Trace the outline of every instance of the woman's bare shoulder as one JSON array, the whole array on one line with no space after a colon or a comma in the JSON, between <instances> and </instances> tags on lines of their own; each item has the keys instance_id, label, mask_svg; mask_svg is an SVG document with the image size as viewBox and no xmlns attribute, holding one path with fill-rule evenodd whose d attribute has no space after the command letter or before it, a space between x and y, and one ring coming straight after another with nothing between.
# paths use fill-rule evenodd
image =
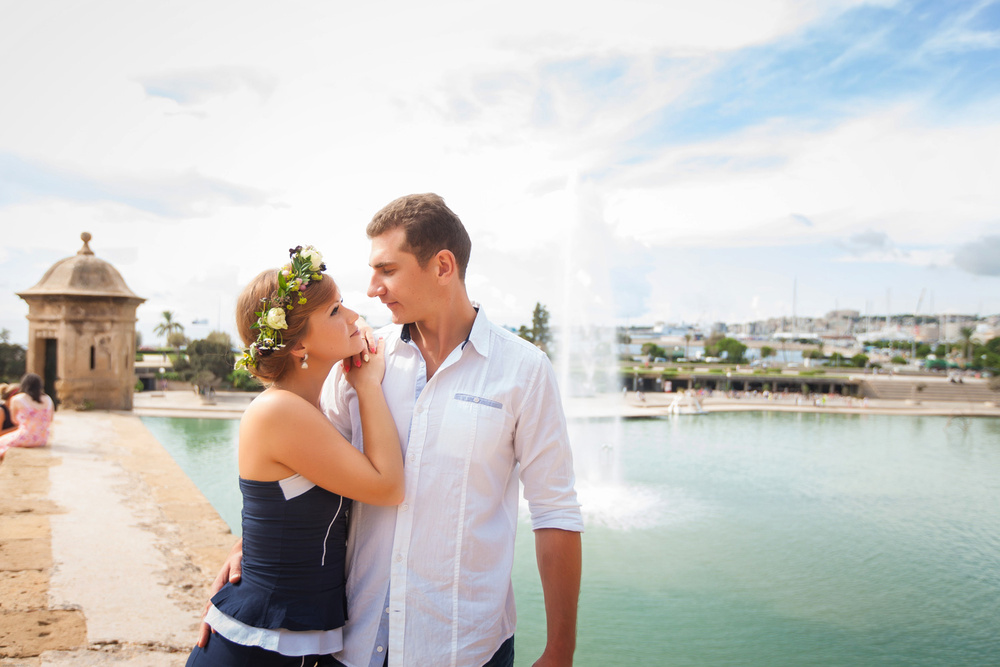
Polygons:
<instances>
[{"instance_id":1,"label":"woman's bare shoulder","mask_svg":"<svg viewBox=\"0 0 1000 667\"><path fill-rule=\"evenodd\" d=\"M292 392L270 388L266 390L253 399L245 411L243 417L244 422L270 421L276 419L293 419L304 411L317 409L305 400Z\"/></svg>"}]
</instances>

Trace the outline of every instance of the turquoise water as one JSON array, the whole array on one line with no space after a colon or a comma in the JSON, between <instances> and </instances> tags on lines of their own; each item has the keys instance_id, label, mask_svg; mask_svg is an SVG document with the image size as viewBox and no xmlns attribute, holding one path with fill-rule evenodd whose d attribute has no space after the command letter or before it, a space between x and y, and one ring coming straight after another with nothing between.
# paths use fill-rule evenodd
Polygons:
<instances>
[{"instance_id":1,"label":"turquoise water","mask_svg":"<svg viewBox=\"0 0 1000 667\"><path fill-rule=\"evenodd\" d=\"M717 413L698 417L575 424L580 495L586 518L577 665L979 665L1000 664L1000 420L773 413ZM235 454L235 422L143 418L145 422L236 530L239 516ZM517 637L518 665L530 665L544 642L544 619L530 529L522 520L513 572L520 616Z\"/></svg>"}]
</instances>

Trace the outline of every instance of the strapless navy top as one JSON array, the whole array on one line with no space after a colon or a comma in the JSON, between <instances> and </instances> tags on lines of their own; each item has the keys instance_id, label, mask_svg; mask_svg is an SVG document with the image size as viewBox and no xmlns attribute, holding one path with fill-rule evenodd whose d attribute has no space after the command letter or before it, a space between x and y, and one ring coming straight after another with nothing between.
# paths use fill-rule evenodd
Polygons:
<instances>
[{"instance_id":1,"label":"strapless navy top","mask_svg":"<svg viewBox=\"0 0 1000 667\"><path fill-rule=\"evenodd\" d=\"M225 614L253 627L299 631L332 630L343 626L347 618L345 583L345 564L348 517L351 500L330 492L297 475L278 482L263 482L239 479L243 500L242 520L243 540L242 578L238 584L227 583L212 599L213 604Z\"/></svg>"}]
</instances>

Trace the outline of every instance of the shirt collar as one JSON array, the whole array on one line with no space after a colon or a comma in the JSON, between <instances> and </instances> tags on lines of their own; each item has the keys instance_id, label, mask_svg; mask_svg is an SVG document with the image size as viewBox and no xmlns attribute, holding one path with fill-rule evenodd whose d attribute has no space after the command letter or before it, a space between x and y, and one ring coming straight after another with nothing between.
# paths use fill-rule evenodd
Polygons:
<instances>
[{"instance_id":1,"label":"shirt collar","mask_svg":"<svg viewBox=\"0 0 1000 667\"><path fill-rule=\"evenodd\" d=\"M471 343L476 351L484 357L489 357L489 322L485 315L481 306L474 304L477 314L470 332L468 336L461 346L464 351L466 344ZM407 344L411 342L411 338L410 329L411 323L402 324L398 341L403 344Z\"/></svg>"}]
</instances>

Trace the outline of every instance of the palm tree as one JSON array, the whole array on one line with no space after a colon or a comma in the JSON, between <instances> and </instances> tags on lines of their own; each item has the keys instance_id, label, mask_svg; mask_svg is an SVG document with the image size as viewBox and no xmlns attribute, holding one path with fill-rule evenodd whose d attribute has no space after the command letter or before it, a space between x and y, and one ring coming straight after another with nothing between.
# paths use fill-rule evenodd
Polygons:
<instances>
[{"instance_id":1,"label":"palm tree","mask_svg":"<svg viewBox=\"0 0 1000 667\"><path fill-rule=\"evenodd\" d=\"M163 311L162 314L163 321L154 328L154 332L158 335L163 336L165 341L169 338L170 334L175 332L182 333L184 329L183 325L174 319L172 311Z\"/></svg>"},{"instance_id":2,"label":"palm tree","mask_svg":"<svg viewBox=\"0 0 1000 667\"><path fill-rule=\"evenodd\" d=\"M960 336L963 343L965 365L968 366L971 354L972 337L975 332L975 327L962 327L960 330Z\"/></svg>"}]
</instances>

